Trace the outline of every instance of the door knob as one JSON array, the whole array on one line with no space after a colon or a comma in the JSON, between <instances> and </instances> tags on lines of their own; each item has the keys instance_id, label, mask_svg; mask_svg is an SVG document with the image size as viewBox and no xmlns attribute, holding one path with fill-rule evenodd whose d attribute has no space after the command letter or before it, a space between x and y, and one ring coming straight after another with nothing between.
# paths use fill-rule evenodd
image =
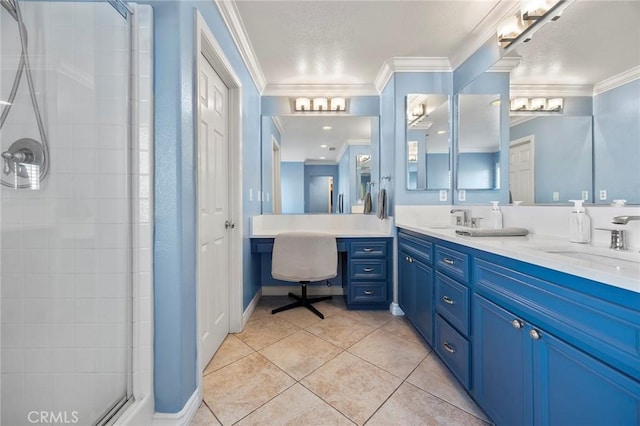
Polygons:
<instances>
[{"instance_id":1,"label":"door knob","mask_svg":"<svg viewBox=\"0 0 640 426\"><path fill-rule=\"evenodd\" d=\"M227 229L231 228L231 229L235 228L235 225L233 221L227 220L225 222L225 228Z\"/></svg>"}]
</instances>

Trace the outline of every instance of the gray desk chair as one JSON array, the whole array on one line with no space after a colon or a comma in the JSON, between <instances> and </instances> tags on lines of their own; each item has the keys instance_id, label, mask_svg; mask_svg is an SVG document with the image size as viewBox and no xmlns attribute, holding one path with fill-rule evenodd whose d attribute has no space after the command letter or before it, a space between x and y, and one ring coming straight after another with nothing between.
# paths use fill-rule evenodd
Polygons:
<instances>
[{"instance_id":1,"label":"gray desk chair","mask_svg":"<svg viewBox=\"0 0 640 426\"><path fill-rule=\"evenodd\" d=\"M288 296L296 300L296 302L272 310L272 314L299 307L305 307L324 320L324 316L312 304L318 302L331 299L331 296L312 298L307 298L307 285L311 282L331 279L337 275L337 245L335 236L323 233L301 232L287 232L276 235L272 255L272 276L277 279L292 282L299 282L301 286L301 297L289 292Z\"/></svg>"}]
</instances>

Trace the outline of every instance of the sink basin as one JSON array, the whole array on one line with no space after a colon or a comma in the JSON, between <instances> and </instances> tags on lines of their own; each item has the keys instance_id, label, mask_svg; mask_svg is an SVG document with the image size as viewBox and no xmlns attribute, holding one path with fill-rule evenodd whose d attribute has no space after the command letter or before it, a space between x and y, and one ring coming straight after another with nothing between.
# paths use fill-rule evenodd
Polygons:
<instances>
[{"instance_id":1,"label":"sink basin","mask_svg":"<svg viewBox=\"0 0 640 426\"><path fill-rule=\"evenodd\" d=\"M630 269L640 271L640 254L635 252L618 252L614 251L606 252L596 249L594 251L584 250L580 250L572 248L541 248L540 250L546 253L553 254L577 260L597 267L614 268L618 270L623 269Z\"/></svg>"}]
</instances>

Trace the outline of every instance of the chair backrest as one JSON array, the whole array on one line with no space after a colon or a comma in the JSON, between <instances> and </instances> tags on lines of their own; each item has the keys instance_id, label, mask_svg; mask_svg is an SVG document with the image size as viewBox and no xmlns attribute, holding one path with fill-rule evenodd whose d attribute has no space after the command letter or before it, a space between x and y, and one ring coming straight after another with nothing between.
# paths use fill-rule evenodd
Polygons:
<instances>
[{"instance_id":1,"label":"chair backrest","mask_svg":"<svg viewBox=\"0 0 640 426\"><path fill-rule=\"evenodd\" d=\"M337 245L335 236L331 234L307 232L288 232L278 234L275 238L272 256L272 276L277 279L294 282L309 281L316 281L333 278L337 275Z\"/></svg>"}]
</instances>

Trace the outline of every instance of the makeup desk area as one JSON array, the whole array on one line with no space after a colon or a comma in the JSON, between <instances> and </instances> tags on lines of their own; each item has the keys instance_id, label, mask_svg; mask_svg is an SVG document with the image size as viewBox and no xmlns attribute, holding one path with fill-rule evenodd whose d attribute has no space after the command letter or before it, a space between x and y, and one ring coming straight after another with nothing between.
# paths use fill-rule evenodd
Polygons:
<instances>
[{"instance_id":1,"label":"makeup desk area","mask_svg":"<svg viewBox=\"0 0 640 426\"><path fill-rule=\"evenodd\" d=\"M393 297L393 240L392 235L394 224L393 217L381 221L374 215L351 214L353 215L263 215L252 218L251 241L251 250L253 255L260 256L260 278L264 294L286 294L287 289L293 289L294 283L273 278L272 273L272 258L275 237L280 234L294 232L326 233L335 236L337 252L337 276L328 280L333 290L330 294L344 294L348 309L388 309ZM326 285L325 280L318 280L313 287Z\"/></svg>"}]
</instances>

